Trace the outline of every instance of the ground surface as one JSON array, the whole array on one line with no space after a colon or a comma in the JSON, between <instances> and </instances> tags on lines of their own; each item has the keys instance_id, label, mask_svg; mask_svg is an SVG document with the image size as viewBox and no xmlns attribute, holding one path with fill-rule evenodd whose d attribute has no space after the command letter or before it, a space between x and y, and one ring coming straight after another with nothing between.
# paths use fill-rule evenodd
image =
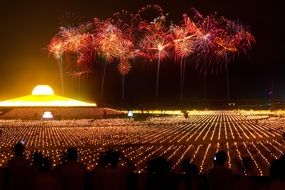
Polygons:
<instances>
[{"instance_id":1,"label":"ground surface","mask_svg":"<svg viewBox=\"0 0 285 190\"><path fill-rule=\"evenodd\" d=\"M190 113L187 119L179 116L159 117L153 117L142 121L129 119L109 119L87 120L42 121L0 120L0 128L2 131L0 137L0 165L5 166L8 160L12 155L12 145L21 140L25 142L26 148L26 154L29 159L35 150L39 150L51 157L54 165L59 164L61 155L63 150L70 146L78 147L80 151L80 160L88 165L88 170L96 167L99 154L109 148L116 148L124 152L127 158L131 159L137 166L139 172L145 171L146 161L156 156L160 155L164 156L172 162L174 171L179 172L179 165L180 161L187 158L197 165L202 173L212 167L213 154L219 150L225 150L228 155L228 160L227 165L233 169L236 173L250 173L254 175L268 175L268 168L272 159L280 157L283 153L285 148L285 144L282 139L282 135L285 125L285 118L273 117L265 113L254 112L220 111L205 111L201 112ZM242 160L245 156L248 158L251 168L247 169Z\"/></svg>"}]
</instances>

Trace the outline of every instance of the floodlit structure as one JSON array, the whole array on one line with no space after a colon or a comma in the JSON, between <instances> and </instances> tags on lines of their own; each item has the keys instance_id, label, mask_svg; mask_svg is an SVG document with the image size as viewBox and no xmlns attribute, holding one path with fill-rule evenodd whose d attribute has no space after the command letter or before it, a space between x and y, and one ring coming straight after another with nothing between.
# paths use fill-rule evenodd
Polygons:
<instances>
[{"instance_id":1,"label":"floodlit structure","mask_svg":"<svg viewBox=\"0 0 285 190\"><path fill-rule=\"evenodd\" d=\"M80 101L73 99L61 96L55 95L53 90L50 86L46 85L37 85L33 90L31 95L24 96L0 102L0 107L97 107L96 103L91 103Z\"/></svg>"},{"instance_id":2,"label":"floodlit structure","mask_svg":"<svg viewBox=\"0 0 285 190\"><path fill-rule=\"evenodd\" d=\"M49 120L54 119L58 120L65 119L90 119L110 117L115 116L123 112L114 109L108 108L103 108L97 107L96 103L85 102L61 96L55 94L53 90L50 86L46 85L37 85L33 90L31 95L24 96L0 102L0 119L12 119L35 120Z\"/></svg>"}]
</instances>

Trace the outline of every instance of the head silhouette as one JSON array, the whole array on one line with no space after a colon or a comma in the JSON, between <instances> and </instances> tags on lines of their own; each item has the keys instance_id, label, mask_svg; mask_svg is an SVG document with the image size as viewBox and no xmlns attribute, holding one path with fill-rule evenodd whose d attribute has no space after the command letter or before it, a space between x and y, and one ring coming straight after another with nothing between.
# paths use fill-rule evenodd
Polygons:
<instances>
[{"instance_id":1,"label":"head silhouette","mask_svg":"<svg viewBox=\"0 0 285 190\"><path fill-rule=\"evenodd\" d=\"M283 159L275 159L277 160L272 160L269 170L270 176L273 179L278 179L283 181L285 178L285 163Z\"/></svg>"},{"instance_id":2,"label":"head silhouette","mask_svg":"<svg viewBox=\"0 0 285 190\"><path fill-rule=\"evenodd\" d=\"M32 162L33 166L40 167L43 157L42 153L37 151L33 153L32 158Z\"/></svg>"},{"instance_id":3,"label":"head silhouette","mask_svg":"<svg viewBox=\"0 0 285 190\"><path fill-rule=\"evenodd\" d=\"M67 160L72 161L77 161L78 157L78 152L76 148L72 147L71 147L67 149Z\"/></svg>"},{"instance_id":4,"label":"head silhouette","mask_svg":"<svg viewBox=\"0 0 285 190\"><path fill-rule=\"evenodd\" d=\"M227 154L223 151L218 151L215 155L216 161L215 159L215 163L219 166L220 166L224 165L227 159Z\"/></svg>"},{"instance_id":5,"label":"head silhouette","mask_svg":"<svg viewBox=\"0 0 285 190\"><path fill-rule=\"evenodd\" d=\"M116 168L117 167L119 163L120 157L121 152L114 150L108 150L105 155L105 158L108 164L111 164L109 165L113 168Z\"/></svg>"},{"instance_id":6,"label":"head silhouette","mask_svg":"<svg viewBox=\"0 0 285 190\"><path fill-rule=\"evenodd\" d=\"M102 154L99 156L98 165L99 167L103 167L107 166L107 162L104 154Z\"/></svg>"},{"instance_id":7,"label":"head silhouette","mask_svg":"<svg viewBox=\"0 0 285 190\"><path fill-rule=\"evenodd\" d=\"M197 175L199 172L198 167L190 162L190 160L186 159L187 160L183 160L181 164L181 167L185 173L186 174L192 174Z\"/></svg>"},{"instance_id":8,"label":"head silhouette","mask_svg":"<svg viewBox=\"0 0 285 190\"><path fill-rule=\"evenodd\" d=\"M272 160L269 170L270 177L274 179L280 178L280 177L282 173L281 161L279 160L275 160L277 159L273 160Z\"/></svg>"},{"instance_id":9,"label":"head silhouette","mask_svg":"<svg viewBox=\"0 0 285 190\"><path fill-rule=\"evenodd\" d=\"M22 156L24 152L25 147L22 143L18 142L20 143L15 144L13 150L15 154L15 156Z\"/></svg>"},{"instance_id":10,"label":"head silhouette","mask_svg":"<svg viewBox=\"0 0 285 190\"><path fill-rule=\"evenodd\" d=\"M148 162L148 166L147 169L148 173L155 174L163 174L167 173L171 171L171 165L167 159L161 156L159 156L153 159Z\"/></svg>"},{"instance_id":11,"label":"head silhouette","mask_svg":"<svg viewBox=\"0 0 285 190\"><path fill-rule=\"evenodd\" d=\"M40 165L40 171L49 171L51 167L51 163L52 164L50 159L48 157L44 157L44 159L43 157Z\"/></svg>"},{"instance_id":12,"label":"head silhouette","mask_svg":"<svg viewBox=\"0 0 285 190\"><path fill-rule=\"evenodd\" d=\"M254 164L251 158L247 156L245 157L243 157L242 160L242 164L244 168L245 169L249 172L251 172L253 168Z\"/></svg>"}]
</instances>

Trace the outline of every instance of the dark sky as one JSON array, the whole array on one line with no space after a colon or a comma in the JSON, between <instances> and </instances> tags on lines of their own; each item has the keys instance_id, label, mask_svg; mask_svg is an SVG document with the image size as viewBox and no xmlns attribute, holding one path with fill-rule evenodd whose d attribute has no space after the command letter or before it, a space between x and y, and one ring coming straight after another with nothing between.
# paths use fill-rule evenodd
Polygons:
<instances>
[{"instance_id":1,"label":"dark sky","mask_svg":"<svg viewBox=\"0 0 285 190\"><path fill-rule=\"evenodd\" d=\"M158 4L169 14L169 18L176 22L181 18L183 13L189 12L190 8L194 7L205 15L216 12L230 19L237 20L248 27L256 38L257 43L247 56L242 56L236 59L229 67L229 72L231 91L231 98L236 99L266 99L273 83L274 87L274 95L279 98L285 98L284 33L283 7L281 1L273 0L196 0L168 0L154 1L132 0L125 1L113 0L106 0L102 1L92 0L2 0L0 7L0 77L0 100L10 98L31 93L31 89L37 84L50 84L59 94L60 82L57 64L53 58L48 57L48 53L45 49L51 38L57 33L59 25L59 19L69 12L75 13L84 20L88 20L94 17L107 18L115 12L123 9L134 12L146 4ZM134 99L138 102L154 99L155 85L155 64L143 63L133 64L133 70L126 78L126 100ZM78 81L65 76L66 88L66 95L97 101L100 96L100 65L94 64L94 73L81 82L81 89L79 93ZM162 63L160 81L160 96L161 100L176 101L179 95L179 66L172 62ZM185 99L203 99L203 76L188 63L185 84ZM121 91L121 78L113 64L107 67L105 97L110 103L120 99ZM226 99L226 76L224 71L216 75L209 76L206 83L207 95L208 99Z\"/></svg>"}]
</instances>

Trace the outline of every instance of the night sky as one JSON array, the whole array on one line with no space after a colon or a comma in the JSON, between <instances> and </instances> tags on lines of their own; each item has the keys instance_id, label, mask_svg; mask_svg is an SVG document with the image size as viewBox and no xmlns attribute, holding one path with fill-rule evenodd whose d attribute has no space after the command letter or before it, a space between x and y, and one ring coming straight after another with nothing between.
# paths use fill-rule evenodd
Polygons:
<instances>
[{"instance_id":1,"label":"night sky","mask_svg":"<svg viewBox=\"0 0 285 190\"><path fill-rule=\"evenodd\" d=\"M59 95L60 91L60 81L58 68L55 60L49 56L46 48L50 40L58 31L60 20L67 13L76 13L84 22L96 17L103 19L108 18L113 13L124 9L134 13L140 8L148 4L158 4L169 14L169 18L174 22L178 23L184 13L189 13L190 8L194 7L203 14L207 15L215 12L229 19L237 20L244 25L249 27L250 32L255 36L257 43L247 55L236 58L234 62L229 65L229 74L232 99L268 99L270 89L274 86L274 97L279 98L285 98L284 31L283 7L281 1L273 0L232 0L168 0L154 1L132 0L125 1L113 0L106 0L102 1L92 0L2 0L0 7L0 21L1 25L0 32L0 100L30 94L33 87L37 84L50 84ZM154 100L155 90L155 84L156 64L138 60L130 73L126 78L126 87L125 91L126 101L141 103ZM65 96L96 101L100 100L100 92L101 68L100 64L94 64L92 74L81 81L81 87L79 91L79 82L67 76L65 78ZM162 63L160 79L159 94L161 101L177 101L179 96L179 65L170 60ZM185 99L204 99L203 76L189 63L186 70L185 89ZM108 65L106 76L105 93L105 102L112 104L120 101L121 91L121 78L114 65ZM226 91L226 76L224 71L206 78L206 99L225 100L227 96Z\"/></svg>"}]
</instances>

